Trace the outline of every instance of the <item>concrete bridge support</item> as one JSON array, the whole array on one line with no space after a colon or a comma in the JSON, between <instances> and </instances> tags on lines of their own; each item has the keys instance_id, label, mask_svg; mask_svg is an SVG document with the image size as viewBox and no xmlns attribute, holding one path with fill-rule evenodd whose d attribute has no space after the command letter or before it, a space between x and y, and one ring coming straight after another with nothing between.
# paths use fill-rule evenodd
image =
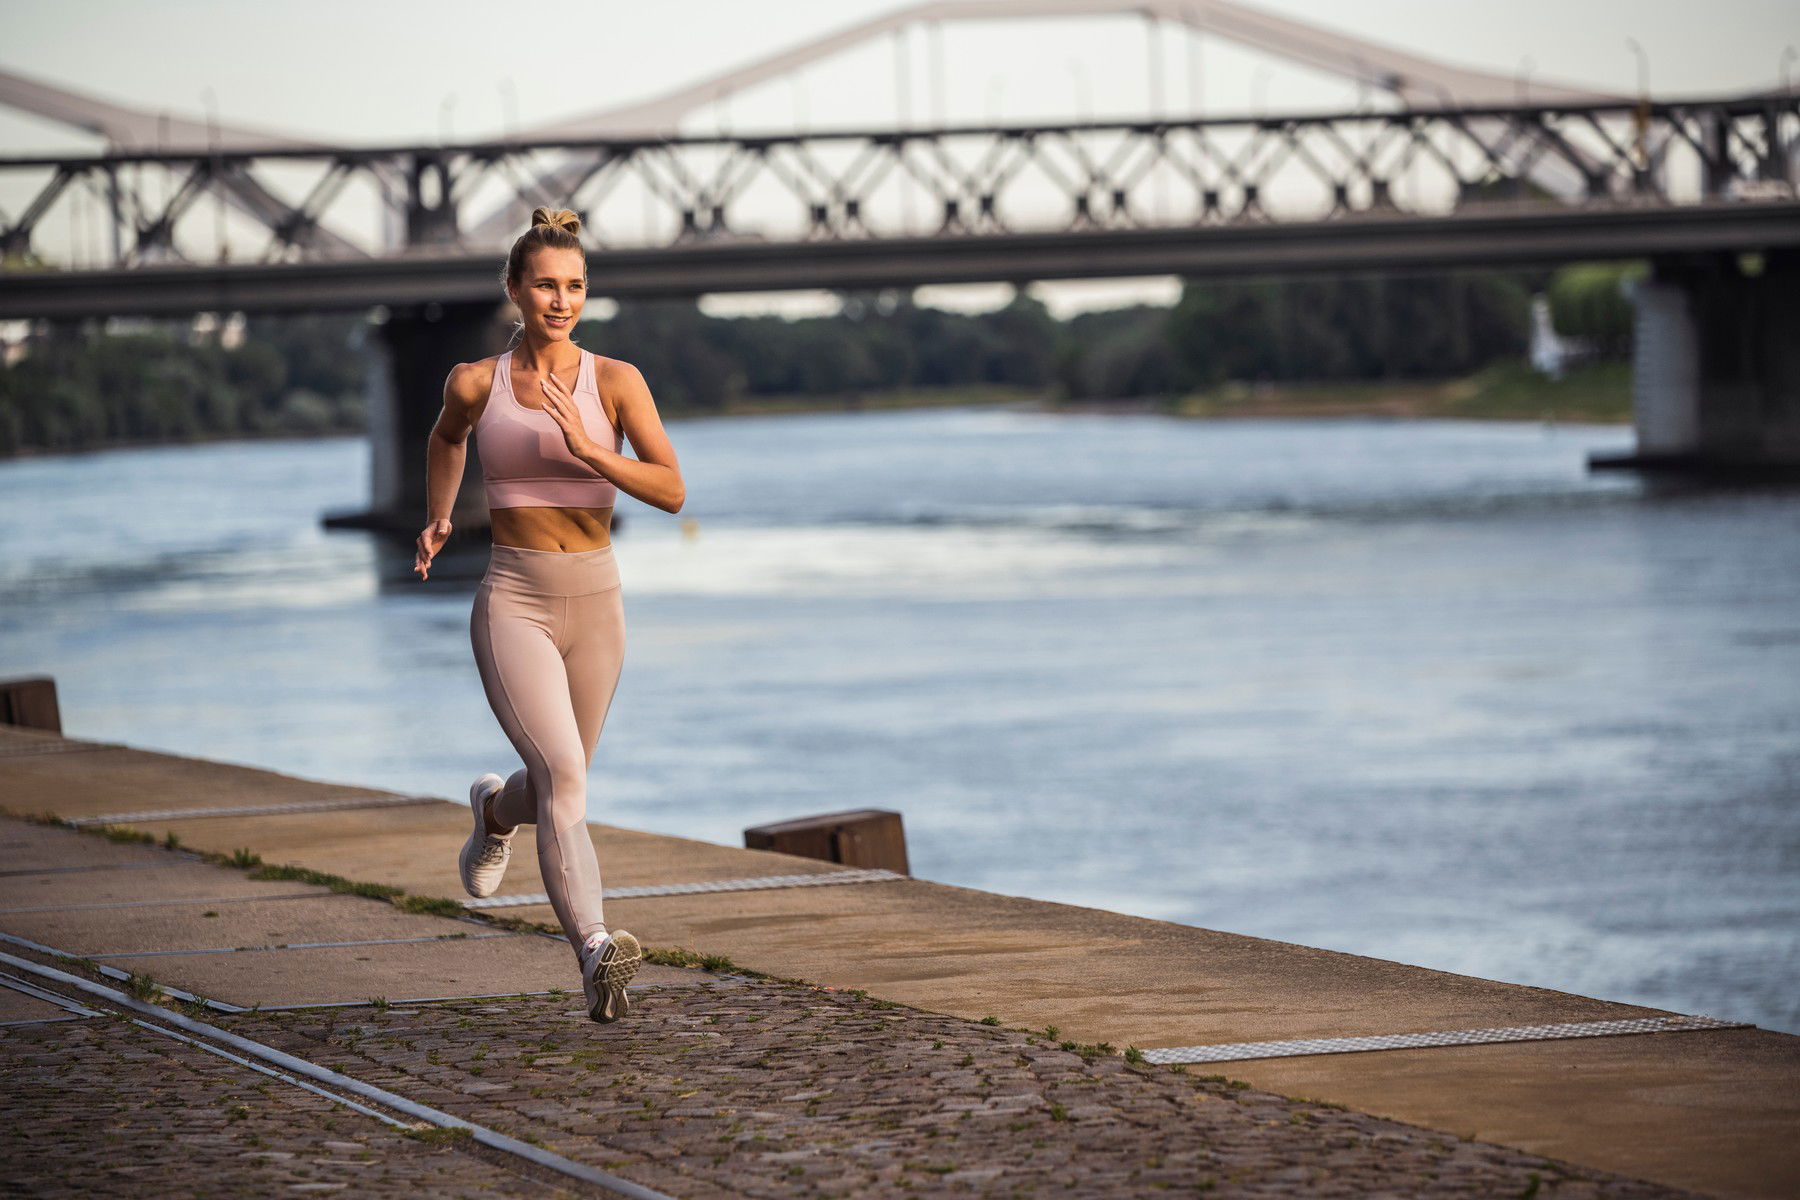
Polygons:
<instances>
[{"instance_id":1,"label":"concrete bridge support","mask_svg":"<svg viewBox=\"0 0 1800 1200\"><path fill-rule=\"evenodd\" d=\"M510 334L507 306L488 301L466 303L435 303L393 308L367 341L367 387L371 460L370 507L367 511L336 513L324 519L328 526L374 529L414 538L425 524L427 440L442 405L443 385L452 365L502 352ZM487 509L476 445L471 437L453 519L458 534L486 529Z\"/></svg>"},{"instance_id":2,"label":"concrete bridge support","mask_svg":"<svg viewBox=\"0 0 1800 1200\"><path fill-rule=\"evenodd\" d=\"M1654 257L1651 276L1631 288L1635 310L1634 407L1638 447L1632 455L1593 459L1593 466L1657 469L1723 476L1800 476L1800 249L1784 247L1764 253L1761 273L1746 275L1735 252Z\"/></svg>"}]
</instances>

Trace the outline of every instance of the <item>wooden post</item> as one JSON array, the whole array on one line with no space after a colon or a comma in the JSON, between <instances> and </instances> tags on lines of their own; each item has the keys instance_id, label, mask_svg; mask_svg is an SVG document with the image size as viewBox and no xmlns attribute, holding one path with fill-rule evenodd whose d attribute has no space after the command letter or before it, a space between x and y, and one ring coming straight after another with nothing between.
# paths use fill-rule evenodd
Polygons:
<instances>
[{"instance_id":1,"label":"wooden post","mask_svg":"<svg viewBox=\"0 0 1800 1200\"><path fill-rule=\"evenodd\" d=\"M746 848L768 850L863 868L882 868L910 875L901 814L890 810L863 809L818 815L745 829L744 842Z\"/></svg>"},{"instance_id":2,"label":"wooden post","mask_svg":"<svg viewBox=\"0 0 1800 1200\"><path fill-rule=\"evenodd\" d=\"M45 730L58 733L62 730L54 680L47 675L0 680L0 723Z\"/></svg>"}]
</instances>

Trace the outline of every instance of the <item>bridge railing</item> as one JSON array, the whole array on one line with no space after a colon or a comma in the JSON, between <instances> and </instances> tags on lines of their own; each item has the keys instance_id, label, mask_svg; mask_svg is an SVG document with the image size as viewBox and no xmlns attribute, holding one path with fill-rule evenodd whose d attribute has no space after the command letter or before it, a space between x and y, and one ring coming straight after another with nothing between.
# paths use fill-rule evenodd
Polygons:
<instances>
[{"instance_id":1,"label":"bridge railing","mask_svg":"<svg viewBox=\"0 0 1800 1200\"><path fill-rule=\"evenodd\" d=\"M529 208L547 203L584 213L591 247L654 248L739 240L783 243L1345 220L1374 215L1431 217L1480 206L1666 206L1795 198L1800 176L1800 92L1634 104L1544 105L1164 120L407 146L53 156L0 160L0 270L117 270L156 263L247 264L497 252L523 227Z\"/></svg>"}]
</instances>

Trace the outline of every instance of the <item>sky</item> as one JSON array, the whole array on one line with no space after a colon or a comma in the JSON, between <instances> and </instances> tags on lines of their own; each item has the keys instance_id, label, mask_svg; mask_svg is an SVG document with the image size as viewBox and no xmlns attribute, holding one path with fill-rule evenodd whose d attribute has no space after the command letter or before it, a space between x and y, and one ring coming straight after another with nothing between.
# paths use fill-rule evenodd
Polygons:
<instances>
[{"instance_id":1,"label":"sky","mask_svg":"<svg viewBox=\"0 0 1800 1200\"><path fill-rule=\"evenodd\" d=\"M656 4L570 1L540 8L456 0L157 0L86 0L75 22L65 2L0 0L0 66L127 105L203 119L212 105L222 121L353 145L481 137L650 96L896 8L896 0L665 0ZM1105 17L956 23L943 34L942 89L933 85L923 29L905 43L910 84L903 92L892 40L869 43L693 114L684 131L814 128L928 119L940 106L952 121L1020 121L1145 115L1152 110L1151 54L1160 54L1163 110L1176 114L1353 109L1360 98L1354 83L1169 28L1153 40L1141 18ZM1800 7L1778 0L1512 0L1506 4L1435 0L1258 0L1257 8L1351 32L1449 62L1536 80L1631 93L1646 68L1650 92L1659 99L1743 92L1800 78ZM1035 291L1060 313L1140 299L1172 300L1173 279L1037 284ZM0 155L100 149L96 137L11 110L0 111ZM816 294L708 298L709 311L815 311L830 299ZM920 301L975 309L1004 301L1006 288L922 288Z\"/></svg>"}]
</instances>

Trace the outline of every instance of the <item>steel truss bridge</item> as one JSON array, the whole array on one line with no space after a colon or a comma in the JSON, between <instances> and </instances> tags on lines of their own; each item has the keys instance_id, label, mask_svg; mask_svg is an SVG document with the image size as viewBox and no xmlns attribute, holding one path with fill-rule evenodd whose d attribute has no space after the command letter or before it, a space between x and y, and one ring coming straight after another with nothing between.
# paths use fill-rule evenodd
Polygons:
<instances>
[{"instance_id":1,"label":"steel truss bridge","mask_svg":"<svg viewBox=\"0 0 1800 1200\"><path fill-rule=\"evenodd\" d=\"M287 147L0 160L0 189L34 189L23 210L0 225L0 317L38 317L463 302L497 295L498 260L515 228L483 233L465 214L483 204L512 211L543 202L584 213L595 291L616 296L1158 274L1198 276L1517 264L1755 247L1800 240L1800 94L1699 100L1145 121L691 137L560 139L498 144L315 149ZM34 245L50 221L70 218L84 197L95 229L75 264L40 260ZM537 190L550 177L568 189L550 197Z\"/></svg>"},{"instance_id":2,"label":"steel truss bridge","mask_svg":"<svg viewBox=\"0 0 1800 1200\"><path fill-rule=\"evenodd\" d=\"M583 214L593 293L617 298L812 288L855 290L939 283L1171 275L1193 278L1401 271L1649 257L1654 276L1638 294L1638 434L1643 455L1675 461L1800 464L1800 371L1787 348L1800 317L1800 93L1791 88L1666 102L1469 69L1223 0L934 0L899 9L648 100L574 116L508 137L452 145L326 146L271 131L146 113L13 73L0 72L0 102L105 137L104 153L0 158L0 320L375 307L387 309L376 390L376 509L411 517L423 485L412 451L429 427L445 362L487 353L500 314L502 254L538 204ZM682 135L683 117L866 40L891 36L902 63L916 31L935 39L951 21L1112 15L1144 19L1153 46L1164 29L1214 38L1358 83L1366 97L1356 111L1018 124L899 120L893 128ZM1743 253L1760 253L1767 269L1745 276Z\"/></svg>"},{"instance_id":3,"label":"steel truss bridge","mask_svg":"<svg viewBox=\"0 0 1800 1200\"><path fill-rule=\"evenodd\" d=\"M1214 275L1439 267L1761 247L1793 221L1800 170L1800 92L1663 102L1471 69L1224 0L932 0L897 9L644 101L583 113L508 137L461 144L356 147L313 144L279 132L147 113L14 74L0 73L0 103L105 136L104 154L0 159L0 318L468 302L497 296L497 259L536 204L571 207L585 216L596 292L621 296L1155 274ZM943 120L882 129L682 137L683 117L873 39L893 39L900 81L915 32L940 49L943 27L956 22L1109 16L1144 20L1150 48L1168 28L1351 80L1388 110L1067 123L959 125Z\"/></svg>"}]
</instances>

